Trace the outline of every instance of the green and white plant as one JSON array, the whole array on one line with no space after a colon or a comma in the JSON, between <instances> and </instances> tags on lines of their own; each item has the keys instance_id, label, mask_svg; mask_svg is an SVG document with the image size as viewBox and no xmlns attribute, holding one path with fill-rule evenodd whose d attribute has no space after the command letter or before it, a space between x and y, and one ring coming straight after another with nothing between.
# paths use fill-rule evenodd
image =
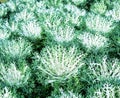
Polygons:
<instances>
[{"instance_id":1,"label":"green and white plant","mask_svg":"<svg viewBox=\"0 0 120 98\"><path fill-rule=\"evenodd\" d=\"M120 94L120 59L120 40L119 36L120 6L120 0L0 0L0 89L0 98L50 98L70 98L119 98ZM101 58L106 54L108 58ZM62 88L63 90L59 89Z\"/></svg>"},{"instance_id":2,"label":"green and white plant","mask_svg":"<svg viewBox=\"0 0 120 98\"><path fill-rule=\"evenodd\" d=\"M5 87L1 90L0 91L0 98L18 98L6 87Z\"/></svg>"},{"instance_id":3,"label":"green and white plant","mask_svg":"<svg viewBox=\"0 0 120 98\"><path fill-rule=\"evenodd\" d=\"M60 11L58 10L60 9L56 9L52 8L47 11L46 12L43 16L45 20L44 23L45 24L44 27L46 31L46 32L50 33L48 35L52 36L55 41L60 42L69 42L73 40L75 35L75 32L74 27L72 27L69 23L70 20L67 19L64 14L65 14L64 12ZM61 15L63 15L63 17L58 17ZM50 13L47 12L51 11L50 12Z\"/></svg>"},{"instance_id":4,"label":"green and white plant","mask_svg":"<svg viewBox=\"0 0 120 98\"><path fill-rule=\"evenodd\" d=\"M40 10L38 8L37 12L38 10L38 14L39 16L37 17L41 18L43 18L39 21L43 23L42 25L44 25L45 30L48 32L50 32L51 29L51 32L53 28L59 26L61 24L62 26L62 23L66 23L68 21L63 21L64 17L60 17L60 15L63 15L63 11L59 10L61 9L56 8L56 9L52 7L50 9L46 9L46 11L44 8Z\"/></svg>"},{"instance_id":5,"label":"green and white plant","mask_svg":"<svg viewBox=\"0 0 120 98\"><path fill-rule=\"evenodd\" d=\"M15 2L18 13L19 12L25 9L29 10L30 12L34 11L36 7L36 2L35 4L36 0L16 0Z\"/></svg>"},{"instance_id":6,"label":"green and white plant","mask_svg":"<svg viewBox=\"0 0 120 98\"><path fill-rule=\"evenodd\" d=\"M63 5L63 0L45 0L46 5L51 6L59 7L59 6Z\"/></svg>"},{"instance_id":7,"label":"green and white plant","mask_svg":"<svg viewBox=\"0 0 120 98\"><path fill-rule=\"evenodd\" d=\"M68 22L69 21L73 24L79 26L80 26L80 25L82 21L82 16L83 18L86 14L86 11L84 9L80 9L76 7L76 6L71 4L67 4L66 6L65 4L65 9L67 10L66 17L67 20L68 18Z\"/></svg>"},{"instance_id":8,"label":"green and white plant","mask_svg":"<svg viewBox=\"0 0 120 98\"><path fill-rule=\"evenodd\" d=\"M103 36L102 36L98 34L92 34L89 32L83 32L85 33L81 34L77 37L81 42L83 45L89 49L95 48L98 49L102 48L107 47L108 43L107 44L108 39Z\"/></svg>"},{"instance_id":9,"label":"green and white plant","mask_svg":"<svg viewBox=\"0 0 120 98\"><path fill-rule=\"evenodd\" d=\"M7 6L3 3L4 4L0 4L0 17L2 17L6 15L8 11L8 10Z\"/></svg>"},{"instance_id":10,"label":"green and white plant","mask_svg":"<svg viewBox=\"0 0 120 98\"><path fill-rule=\"evenodd\" d=\"M103 17L100 15L96 15L92 13L89 13L85 20L86 25L89 30L93 30L93 31L106 33L112 31L110 30L114 29L115 25L114 27L113 22L112 20L105 17Z\"/></svg>"},{"instance_id":11,"label":"green and white plant","mask_svg":"<svg viewBox=\"0 0 120 98\"><path fill-rule=\"evenodd\" d=\"M68 49L60 45L56 45L54 46L47 46L42 50L40 55L39 56L38 54L36 59L40 60L38 59L40 59L41 64L38 65L38 69L43 72L43 73L48 75L48 79L46 80L48 83L51 82L55 82L57 81L62 82L67 79L68 79L72 76L76 75L78 70L78 69L82 67L84 63L83 64L82 60L84 56L83 54L79 53L76 47L75 46L68 48Z\"/></svg>"},{"instance_id":12,"label":"green and white plant","mask_svg":"<svg viewBox=\"0 0 120 98\"><path fill-rule=\"evenodd\" d=\"M79 5L84 3L88 0L72 0L72 1L75 5Z\"/></svg>"},{"instance_id":13,"label":"green and white plant","mask_svg":"<svg viewBox=\"0 0 120 98\"><path fill-rule=\"evenodd\" d=\"M9 34L7 30L0 29L0 40L4 40L9 38L10 34L10 32Z\"/></svg>"},{"instance_id":14,"label":"green and white plant","mask_svg":"<svg viewBox=\"0 0 120 98\"><path fill-rule=\"evenodd\" d=\"M12 87L16 86L17 87L25 86L23 85L27 84L27 82L30 76L30 74L28 66L23 66L25 67L21 70L17 69L15 64L13 63L11 64L10 65L7 69L4 65L5 64L0 64L1 69L0 70L0 80L7 85Z\"/></svg>"},{"instance_id":15,"label":"green and white plant","mask_svg":"<svg viewBox=\"0 0 120 98\"><path fill-rule=\"evenodd\" d=\"M119 14L120 10L120 3L114 2L113 7L113 9L106 12L106 16L111 16L113 20L117 22L120 21L120 12Z\"/></svg>"},{"instance_id":16,"label":"green and white plant","mask_svg":"<svg viewBox=\"0 0 120 98\"><path fill-rule=\"evenodd\" d=\"M74 93L71 91L63 91L63 89L60 89L59 92L61 94L57 95L59 94L54 94L50 97L47 98L83 98L81 94Z\"/></svg>"},{"instance_id":17,"label":"green and white plant","mask_svg":"<svg viewBox=\"0 0 120 98\"><path fill-rule=\"evenodd\" d=\"M21 35L31 39L37 39L37 38L41 39L41 35L42 29L37 21L30 21L26 23L22 23L21 26Z\"/></svg>"},{"instance_id":18,"label":"green and white plant","mask_svg":"<svg viewBox=\"0 0 120 98\"><path fill-rule=\"evenodd\" d=\"M106 12L107 8L107 6L104 1L100 0L102 1L94 3L91 7L91 11L97 14L104 14Z\"/></svg>"},{"instance_id":19,"label":"green and white plant","mask_svg":"<svg viewBox=\"0 0 120 98\"><path fill-rule=\"evenodd\" d=\"M93 86L93 87L88 90L90 90L89 95L87 98L118 98L120 94L119 90L120 92L120 87L119 86L115 86L109 83L104 83L101 85L98 84L97 86Z\"/></svg>"},{"instance_id":20,"label":"green and white plant","mask_svg":"<svg viewBox=\"0 0 120 98\"><path fill-rule=\"evenodd\" d=\"M12 0L8 0L10 1L6 2L6 6L7 6L9 11L13 12L16 11L16 5L14 1Z\"/></svg>"},{"instance_id":21,"label":"green and white plant","mask_svg":"<svg viewBox=\"0 0 120 98\"><path fill-rule=\"evenodd\" d=\"M26 40L20 39L18 39L18 41L13 40L9 41L10 40L1 41L0 52L1 55L6 59L12 60L15 61L13 60L25 59L29 54L30 56L30 54L32 50L31 44L30 43L25 41Z\"/></svg>"},{"instance_id":22,"label":"green and white plant","mask_svg":"<svg viewBox=\"0 0 120 98\"><path fill-rule=\"evenodd\" d=\"M108 59L105 57L104 57L101 62L102 63L91 63L89 67L89 68L91 72L91 77L94 77L94 81L111 80L120 80L120 64L118 60L116 59L111 62L106 60Z\"/></svg>"},{"instance_id":23,"label":"green and white plant","mask_svg":"<svg viewBox=\"0 0 120 98\"><path fill-rule=\"evenodd\" d=\"M28 3L35 3L35 0L20 0L21 2Z\"/></svg>"},{"instance_id":24,"label":"green and white plant","mask_svg":"<svg viewBox=\"0 0 120 98\"><path fill-rule=\"evenodd\" d=\"M75 36L75 32L74 28L73 28L68 25L64 26L66 27L60 26L53 29L55 31L51 32L51 34L52 36L55 41L60 42L69 42L73 40Z\"/></svg>"},{"instance_id":25,"label":"green and white plant","mask_svg":"<svg viewBox=\"0 0 120 98\"><path fill-rule=\"evenodd\" d=\"M11 33L17 34L16 33L20 32L19 28L19 24L18 21L12 21L6 24L6 26L7 30Z\"/></svg>"},{"instance_id":26,"label":"green and white plant","mask_svg":"<svg viewBox=\"0 0 120 98\"><path fill-rule=\"evenodd\" d=\"M34 13L28 10L28 9L24 9L18 13L17 12L14 16L14 20L18 22L23 22L32 21L36 19Z\"/></svg>"}]
</instances>

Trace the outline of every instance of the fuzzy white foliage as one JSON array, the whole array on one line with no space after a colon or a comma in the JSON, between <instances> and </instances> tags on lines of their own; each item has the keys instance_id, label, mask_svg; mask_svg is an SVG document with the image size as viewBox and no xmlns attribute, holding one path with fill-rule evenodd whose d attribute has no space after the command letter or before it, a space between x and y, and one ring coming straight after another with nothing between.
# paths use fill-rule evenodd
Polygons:
<instances>
[{"instance_id":1,"label":"fuzzy white foliage","mask_svg":"<svg viewBox=\"0 0 120 98\"><path fill-rule=\"evenodd\" d=\"M82 96L74 93L72 91L68 91L68 93L64 92L61 88L60 93L61 91L61 96L58 98L82 98Z\"/></svg>"},{"instance_id":2,"label":"fuzzy white foliage","mask_svg":"<svg viewBox=\"0 0 120 98\"><path fill-rule=\"evenodd\" d=\"M0 48L1 52L2 55L6 57L10 57L12 59L22 59L26 57L28 55L29 55L32 49L31 46L31 44L22 39L17 40L19 41L12 40L12 41L5 40L7 41L2 41Z\"/></svg>"},{"instance_id":3,"label":"fuzzy white foliage","mask_svg":"<svg viewBox=\"0 0 120 98\"><path fill-rule=\"evenodd\" d=\"M48 10L49 12L50 10L49 14L48 14L47 10L45 14L46 14L44 18L45 18L45 25L46 31L50 33L50 35L52 35L54 40L58 42L68 42L72 40L73 40L73 39L75 35L74 31L74 27L69 26L69 19L65 17L60 17L60 14L65 14L61 12L60 13L59 9L50 8L52 9Z\"/></svg>"},{"instance_id":4,"label":"fuzzy white foliage","mask_svg":"<svg viewBox=\"0 0 120 98\"><path fill-rule=\"evenodd\" d=\"M95 76L95 82L96 80L100 81L102 79L114 79L119 80L120 78L120 64L118 60L117 59L115 60L111 63L112 62L107 62L107 58L105 56L102 61L100 62L102 63L92 63L90 64L89 69L90 69L93 76Z\"/></svg>"},{"instance_id":5,"label":"fuzzy white foliage","mask_svg":"<svg viewBox=\"0 0 120 98\"><path fill-rule=\"evenodd\" d=\"M26 3L35 3L35 0L19 0Z\"/></svg>"},{"instance_id":6,"label":"fuzzy white foliage","mask_svg":"<svg viewBox=\"0 0 120 98\"><path fill-rule=\"evenodd\" d=\"M35 20L35 16L33 12L29 11L26 9L22 10L21 12L17 13L16 14L14 17L15 21L21 21L25 22Z\"/></svg>"},{"instance_id":7,"label":"fuzzy white foliage","mask_svg":"<svg viewBox=\"0 0 120 98\"><path fill-rule=\"evenodd\" d=\"M77 15L80 16L85 16L86 15L86 11L84 9L80 9L74 5L70 4L66 4L68 5L65 5L65 9L67 9L67 11Z\"/></svg>"},{"instance_id":8,"label":"fuzzy white foliage","mask_svg":"<svg viewBox=\"0 0 120 98\"><path fill-rule=\"evenodd\" d=\"M18 11L21 11L25 9L30 11L28 12L35 12L36 6L35 0L16 0L15 3Z\"/></svg>"},{"instance_id":9,"label":"fuzzy white foliage","mask_svg":"<svg viewBox=\"0 0 120 98\"><path fill-rule=\"evenodd\" d=\"M44 23L46 27L50 29L50 28L54 28L56 25L56 27L60 25L65 25L70 24L79 25L81 22L81 18L79 17L84 16L85 16L86 12L85 10L81 9L79 9L75 6L71 4L68 4L62 7L58 8L54 9L56 8L51 7L50 9L46 9L43 7L41 6L45 5L41 3L40 7L39 8L38 10L37 8L37 13L40 18L43 17L44 17L45 23ZM67 11L66 13L64 10L65 8Z\"/></svg>"},{"instance_id":10,"label":"fuzzy white foliage","mask_svg":"<svg viewBox=\"0 0 120 98\"><path fill-rule=\"evenodd\" d=\"M53 6L58 6L56 7L63 5L62 1L64 0L44 0L46 3L46 5Z\"/></svg>"},{"instance_id":11,"label":"fuzzy white foliage","mask_svg":"<svg viewBox=\"0 0 120 98\"><path fill-rule=\"evenodd\" d=\"M4 4L0 4L0 17L1 17L7 14L8 9L6 5Z\"/></svg>"},{"instance_id":12,"label":"fuzzy white foliage","mask_svg":"<svg viewBox=\"0 0 120 98\"><path fill-rule=\"evenodd\" d=\"M60 10L60 9L51 8L49 9L44 12L43 16L45 20L44 19L45 23L45 27L46 25L47 29L51 29L60 25L61 24L62 26L61 22L67 23L66 22L68 21L63 21L63 17L60 17L60 13L62 15L63 14Z\"/></svg>"},{"instance_id":13,"label":"fuzzy white foliage","mask_svg":"<svg viewBox=\"0 0 120 98\"><path fill-rule=\"evenodd\" d=\"M72 0L73 3L77 5L81 4L86 2L86 0Z\"/></svg>"},{"instance_id":14,"label":"fuzzy white foliage","mask_svg":"<svg viewBox=\"0 0 120 98\"><path fill-rule=\"evenodd\" d=\"M58 95L56 94L51 97L48 98L82 98L82 96L80 94L74 93L71 91L63 91L63 89L61 89L59 90L60 94L61 95Z\"/></svg>"},{"instance_id":15,"label":"fuzzy white foliage","mask_svg":"<svg viewBox=\"0 0 120 98\"><path fill-rule=\"evenodd\" d=\"M6 2L6 4L8 8L11 12L14 12L16 10L16 6L14 2L12 1L14 0L10 0Z\"/></svg>"},{"instance_id":16,"label":"fuzzy white foliage","mask_svg":"<svg viewBox=\"0 0 120 98\"><path fill-rule=\"evenodd\" d=\"M65 9L67 9L68 13L66 13L66 17L68 20L69 21L74 24L78 25L79 26L81 22L81 18L79 17L84 16L86 15L86 11L82 9L77 8L76 6L71 4L67 4L66 6L65 4Z\"/></svg>"},{"instance_id":17,"label":"fuzzy white foliage","mask_svg":"<svg viewBox=\"0 0 120 98\"><path fill-rule=\"evenodd\" d=\"M25 66L22 71L18 70L15 65L16 64L11 64L9 68L6 68L2 63L1 65L1 69L0 73L1 75L0 79L6 84L10 86L17 86L18 87L26 84L28 79L29 79L29 72L25 72L29 69L27 68L29 67Z\"/></svg>"},{"instance_id":18,"label":"fuzzy white foliage","mask_svg":"<svg viewBox=\"0 0 120 98\"><path fill-rule=\"evenodd\" d=\"M51 79L47 81L49 82L53 82L58 80L59 81L64 80L71 77L71 76L76 74L78 69L78 68L82 67L83 63L82 60L83 56L84 55L77 52L77 48L75 46L71 47L68 49L67 49L60 45L55 45L57 46L47 46L42 50L40 58L39 56L37 57L39 57L41 61L42 65L38 66L40 70L42 70L45 74L49 75L49 79Z\"/></svg>"},{"instance_id":19,"label":"fuzzy white foliage","mask_svg":"<svg viewBox=\"0 0 120 98\"><path fill-rule=\"evenodd\" d=\"M93 94L93 95L88 98L118 98L114 96L116 96L116 92L117 92L115 87L109 83L106 83L102 85L102 87L96 89L96 90Z\"/></svg>"},{"instance_id":20,"label":"fuzzy white foliage","mask_svg":"<svg viewBox=\"0 0 120 98\"><path fill-rule=\"evenodd\" d=\"M10 34L8 29L7 28L8 22L7 21L3 21L1 18L0 23L0 40L3 40L9 38Z\"/></svg>"},{"instance_id":21,"label":"fuzzy white foliage","mask_svg":"<svg viewBox=\"0 0 120 98\"><path fill-rule=\"evenodd\" d=\"M19 32L18 26L19 26L18 22L14 21L13 21L10 23L6 24L7 29L11 32Z\"/></svg>"},{"instance_id":22,"label":"fuzzy white foliage","mask_svg":"<svg viewBox=\"0 0 120 98\"><path fill-rule=\"evenodd\" d=\"M29 21L29 22L21 24L21 26L22 32L21 32L23 36L27 37L32 39L41 38L41 35L42 29L38 23L39 22L33 21Z\"/></svg>"},{"instance_id":23,"label":"fuzzy white foliage","mask_svg":"<svg viewBox=\"0 0 120 98\"><path fill-rule=\"evenodd\" d=\"M106 33L109 32L114 28L112 20L109 19L109 20L106 18L99 15L96 15L92 13L90 14L89 14L85 21L86 21L86 25L88 28L89 29L94 31Z\"/></svg>"},{"instance_id":24,"label":"fuzzy white foliage","mask_svg":"<svg viewBox=\"0 0 120 98\"><path fill-rule=\"evenodd\" d=\"M0 98L16 98L12 93L6 86L5 88L0 91Z\"/></svg>"},{"instance_id":25,"label":"fuzzy white foliage","mask_svg":"<svg viewBox=\"0 0 120 98\"><path fill-rule=\"evenodd\" d=\"M41 17L41 13L42 15L47 11L45 1L38 1L40 2L36 2L36 6L35 13L39 16L37 17Z\"/></svg>"},{"instance_id":26,"label":"fuzzy white foliage","mask_svg":"<svg viewBox=\"0 0 120 98\"><path fill-rule=\"evenodd\" d=\"M106 12L107 8L106 3L105 5L104 1L102 1L94 3L91 7L91 11L93 11L95 13L100 14L104 14Z\"/></svg>"},{"instance_id":27,"label":"fuzzy white foliage","mask_svg":"<svg viewBox=\"0 0 120 98\"><path fill-rule=\"evenodd\" d=\"M38 1L40 2L36 2L36 6L40 8L45 7L45 1Z\"/></svg>"},{"instance_id":28,"label":"fuzzy white foliage","mask_svg":"<svg viewBox=\"0 0 120 98\"><path fill-rule=\"evenodd\" d=\"M55 41L60 42L68 42L74 39L75 34L73 33L75 32L74 28L71 27L67 25L65 27L61 26L57 27L53 29L55 31L51 32L51 34L53 37Z\"/></svg>"},{"instance_id":29,"label":"fuzzy white foliage","mask_svg":"<svg viewBox=\"0 0 120 98\"><path fill-rule=\"evenodd\" d=\"M107 46L107 38L106 38L103 36L96 34L92 34L87 32L83 32L85 33L79 35L78 38L80 41L81 39L82 44L89 49L92 49L93 47L97 49L102 48Z\"/></svg>"},{"instance_id":30,"label":"fuzzy white foliage","mask_svg":"<svg viewBox=\"0 0 120 98\"><path fill-rule=\"evenodd\" d=\"M106 12L106 16L112 16L112 18L113 20L118 22L119 20L120 22L120 4L116 2L115 2L112 10Z\"/></svg>"},{"instance_id":31,"label":"fuzzy white foliage","mask_svg":"<svg viewBox=\"0 0 120 98\"><path fill-rule=\"evenodd\" d=\"M9 38L10 35L6 30L0 29L0 40L3 40Z\"/></svg>"}]
</instances>

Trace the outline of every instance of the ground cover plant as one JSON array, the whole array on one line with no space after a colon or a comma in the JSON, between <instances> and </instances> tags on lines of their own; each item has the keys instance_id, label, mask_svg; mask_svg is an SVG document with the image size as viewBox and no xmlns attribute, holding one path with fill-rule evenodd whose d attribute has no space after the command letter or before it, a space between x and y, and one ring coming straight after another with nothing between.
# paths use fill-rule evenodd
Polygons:
<instances>
[{"instance_id":1,"label":"ground cover plant","mask_svg":"<svg viewBox=\"0 0 120 98\"><path fill-rule=\"evenodd\" d=\"M120 98L120 0L0 0L0 65L0 98Z\"/></svg>"}]
</instances>

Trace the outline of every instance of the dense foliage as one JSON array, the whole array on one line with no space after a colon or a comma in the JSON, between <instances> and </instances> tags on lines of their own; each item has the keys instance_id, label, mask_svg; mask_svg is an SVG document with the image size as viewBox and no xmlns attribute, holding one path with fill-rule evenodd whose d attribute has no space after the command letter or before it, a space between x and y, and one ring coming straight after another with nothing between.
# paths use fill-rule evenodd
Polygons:
<instances>
[{"instance_id":1,"label":"dense foliage","mask_svg":"<svg viewBox=\"0 0 120 98\"><path fill-rule=\"evenodd\" d=\"M120 0L7 0L0 0L0 65L0 98L120 98Z\"/></svg>"}]
</instances>

